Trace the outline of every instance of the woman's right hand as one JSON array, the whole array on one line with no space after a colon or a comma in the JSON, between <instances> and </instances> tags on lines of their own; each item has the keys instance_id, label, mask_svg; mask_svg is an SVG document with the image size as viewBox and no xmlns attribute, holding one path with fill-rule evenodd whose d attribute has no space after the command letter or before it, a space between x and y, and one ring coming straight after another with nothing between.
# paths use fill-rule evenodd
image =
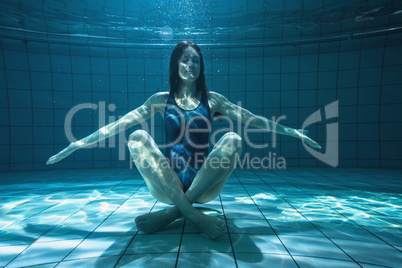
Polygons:
<instances>
[{"instance_id":1,"label":"woman's right hand","mask_svg":"<svg viewBox=\"0 0 402 268\"><path fill-rule=\"evenodd\" d=\"M72 142L69 146L64 149L57 154L50 157L46 163L47 165L56 163L60 161L68 156L80 148L78 144L76 142Z\"/></svg>"}]
</instances>

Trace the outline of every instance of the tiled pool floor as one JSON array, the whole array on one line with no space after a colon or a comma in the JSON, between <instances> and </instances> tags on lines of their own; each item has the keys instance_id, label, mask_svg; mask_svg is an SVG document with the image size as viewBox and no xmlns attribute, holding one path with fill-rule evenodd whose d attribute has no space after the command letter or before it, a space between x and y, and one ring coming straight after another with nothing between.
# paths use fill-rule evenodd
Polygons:
<instances>
[{"instance_id":1,"label":"tiled pool floor","mask_svg":"<svg viewBox=\"0 0 402 268\"><path fill-rule=\"evenodd\" d=\"M149 236L137 230L133 221L136 216L168 207L163 204L155 202L137 171L128 169L113 169L0 173L0 267L25 267L29 266L52 267L402 267L402 170L361 169L291 168L286 170L235 170L220 196L208 204L197 205L206 212L223 217L227 224L227 232L219 241L211 241L201 236L195 227L181 218L163 231Z\"/></svg>"}]
</instances>

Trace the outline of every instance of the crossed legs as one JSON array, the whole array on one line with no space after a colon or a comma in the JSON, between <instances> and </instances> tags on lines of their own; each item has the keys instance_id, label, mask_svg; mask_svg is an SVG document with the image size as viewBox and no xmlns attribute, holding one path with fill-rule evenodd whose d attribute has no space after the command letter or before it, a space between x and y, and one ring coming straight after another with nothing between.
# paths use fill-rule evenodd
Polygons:
<instances>
[{"instance_id":1,"label":"crossed legs","mask_svg":"<svg viewBox=\"0 0 402 268\"><path fill-rule=\"evenodd\" d=\"M198 227L206 237L213 239L219 238L225 232L224 225L221 219L205 215L191 205L194 203L205 203L211 201L219 195L235 166L236 155L241 154L241 140L240 136L232 132L227 133L218 141L201 167L188 191L184 194L182 183L175 172L171 169L166 158L161 152L150 135L146 132L142 130L138 130L129 136L128 146L134 162L137 168L144 179L148 187L151 194L159 201L165 203L175 205L168 209L143 215L136 218L136 224L138 229L146 233L152 233L160 230L178 218L183 216Z\"/></svg>"}]
</instances>

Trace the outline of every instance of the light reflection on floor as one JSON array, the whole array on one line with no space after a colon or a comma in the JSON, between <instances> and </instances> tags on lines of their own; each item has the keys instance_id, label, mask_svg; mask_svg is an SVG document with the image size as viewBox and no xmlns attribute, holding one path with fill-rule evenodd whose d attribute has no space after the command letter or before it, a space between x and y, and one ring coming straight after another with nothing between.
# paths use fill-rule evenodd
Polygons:
<instances>
[{"instance_id":1,"label":"light reflection on floor","mask_svg":"<svg viewBox=\"0 0 402 268\"><path fill-rule=\"evenodd\" d=\"M201 236L195 227L181 218L159 234L147 235L139 232L133 223L134 217L153 210L163 209L168 206L154 201L136 170L125 169L56 171L5 173L0 174L0 267L23 267L39 265L43 267L367 267L400 267L402 260L402 170L299 168L283 170L235 170L219 198L201 206L205 213L220 215L227 221L227 233L218 241L211 241Z\"/></svg>"}]
</instances>

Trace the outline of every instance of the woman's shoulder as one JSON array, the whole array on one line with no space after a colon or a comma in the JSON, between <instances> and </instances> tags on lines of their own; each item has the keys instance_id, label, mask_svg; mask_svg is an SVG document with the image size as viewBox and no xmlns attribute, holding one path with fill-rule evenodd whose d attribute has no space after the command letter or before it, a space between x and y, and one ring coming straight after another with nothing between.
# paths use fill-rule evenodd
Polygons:
<instances>
[{"instance_id":1,"label":"woman's shoulder","mask_svg":"<svg viewBox=\"0 0 402 268\"><path fill-rule=\"evenodd\" d=\"M214 91L209 90L207 93L207 97L210 98L216 98L222 96L222 95Z\"/></svg>"},{"instance_id":2,"label":"woman's shoulder","mask_svg":"<svg viewBox=\"0 0 402 268\"><path fill-rule=\"evenodd\" d=\"M221 94L213 91L209 91L207 94L207 97L208 101L211 111L211 113L219 112L221 109L222 105L228 102L228 100Z\"/></svg>"},{"instance_id":3,"label":"woman's shoulder","mask_svg":"<svg viewBox=\"0 0 402 268\"><path fill-rule=\"evenodd\" d=\"M209 91L207 94L207 97L209 101L219 101L226 100L226 98L221 94L213 91Z\"/></svg>"},{"instance_id":4,"label":"woman's shoulder","mask_svg":"<svg viewBox=\"0 0 402 268\"><path fill-rule=\"evenodd\" d=\"M163 91L165 92L158 92L153 94L147 101L148 102L150 102L152 104L157 104L166 103L166 100L167 102L169 96L169 92L167 91Z\"/></svg>"}]
</instances>

